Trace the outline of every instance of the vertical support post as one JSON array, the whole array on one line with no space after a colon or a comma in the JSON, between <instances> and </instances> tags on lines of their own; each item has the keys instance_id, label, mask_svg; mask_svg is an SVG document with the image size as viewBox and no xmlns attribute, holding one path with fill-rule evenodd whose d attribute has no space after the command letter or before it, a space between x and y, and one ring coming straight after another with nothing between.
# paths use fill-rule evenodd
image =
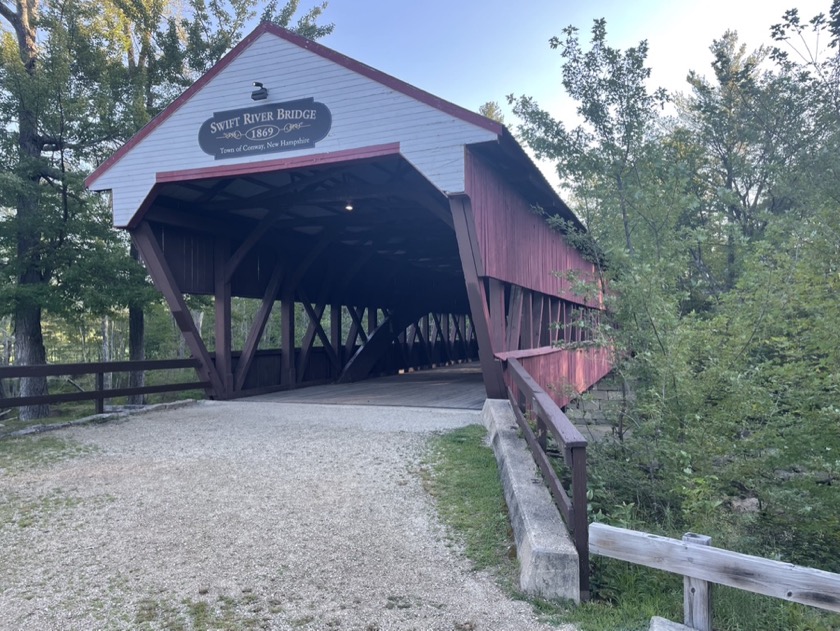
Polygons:
<instances>
[{"instance_id":1,"label":"vertical support post","mask_svg":"<svg viewBox=\"0 0 840 631\"><path fill-rule=\"evenodd\" d=\"M445 350L445 355L447 360L447 364L451 364L455 363L456 359L454 343L451 330L451 314L447 313L441 315L441 322L442 340Z\"/></svg>"},{"instance_id":2,"label":"vertical support post","mask_svg":"<svg viewBox=\"0 0 840 631\"><path fill-rule=\"evenodd\" d=\"M430 367L434 365L434 361L432 344L433 340L430 337L430 328L429 315L427 312L420 320L419 326L421 341L424 345L428 362Z\"/></svg>"},{"instance_id":3,"label":"vertical support post","mask_svg":"<svg viewBox=\"0 0 840 631\"><path fill-rule=\"evenodd\" d=\"M488 284L491 336L494 352L500 352L507 350L505 342L506 332L505 295L504 286L502 282L494 278L488 278Z\"/></svg>"},{"instance_id":4,"label":"vertical support post","mask_svg":"<svg viewBox=\"0 0 840 631\"><path fill-rule=\"evenodd\" d=\"M472 321L477 336L478 348L487 397L499 399L506 398L506 390L500 361L495 358L491 332L492 323L487 305L483 283L481 278L485 273L479 245L477 241L470 198L464 195L450 197L450 205L462 267L464 274Z\"/></svg>"},{"instance_id":5,"label":"vertical support post","mask_svg":"<svg viewBox=\"0 0 840 631\"><path fill-rule=\"evenodd\" d=\"M571 341L569 321L570 320L568 304L565 300L561 300L561 319L562 329L561 333L563 342L567 344Z\"/></svg>"},{"instance_id":6,"label":"vertical support post","mask_svg":"<svg viewBox=\"0 0 840 631\"><path fill-rule=\"evenodd\" d=\"M342 312L340 304L330 304L330 335L331 345L335 350L342 368L344 364L344 357L342 351L341 337L342 329Z\"/></svg>"},{"instance_id":7,"label":"vertical support post","mask_svg":"<svg viewBox=\"0 0 840 631\"><path fill-rule=\"evenodd\" d=\"M532 333L533 325L533 296L531 290L523 289L521 316L521 341L520 348L525 349L533 348L533 337Z\"/></svg>"},{"instance_id":8,"label":"vertical support post","mask_svg":"<svg viewBox=\"0 0 840 631\"><path fill-rule=\"evenodd\" d=\"M581 601L589 601L590 591L589 544L587 505L587 458L585 445L570 448L571 457L572 481L572 503L573 513L572 520L573 534L579 560L580 594Z\"/></svg>"},{"instance_id":9,"label":"vertical support post","mask_svg":"<svg viewBox=\"0 0 840 631\"><path fill-rule=\"evenodd\" d=\"M225 271L230 253L230 244L227 239L215 238L215 285L214 289L215 315L215 364L223 385L224 390L221 399L233 393L234 384L232 364L231 315L231 285Z\"/></svg>"},{"instance_id":10,"label":"vertical support post","mask_svg":"<svg viewBox=\"0 0 840 631\"><path fill-rule=\"evenodd\" d=\"M537 440L539 445L543 452L546 452L547 448L547 428L545 422L539 415L537 418ZM531 410L535 409L533 405Z\"/></svg>"},{"instance_id":11,"label":"vertical support post","mask_svg":"<svg viewBox=\"0 0 840 631\"><path fill-rule=\"evenodd\" d=\"M541 346L543 337L547 330L544 325L543 314L544 296L540 293L532 292L532 297L533 301L532 308L533 326L531 331L532 335L532 344L531 348L537 348Z\"/></svg>"},{"instance_id":12,"label":"vertical support post","mask_svg":"<svg viewBox=\"0 0 840 631\"><path fill-rule=\"evenodd\" d=\"M530 413L532 419L536 421L536 434L537 442L544 453L546 452L547 446L547 427L543 418L538 412L536 397L532 397L528 403L528 407L526 411Z\"/></svg>"},{"instance_id":13,"label":"vertical support post","mask_svg":"<svg viewBox=\"0 0 840 631\"><path fill-rule=\"evenodd\" d=\"M505 350L518 350L520 346L520 337L522 314L523 291L521 286L513 285L511 287L508 311L508 322L507 337L505 346Z\"/></svg>"},{"instance_id":14,"label":"vertical support post","mask_svg":"<svg viewBox=\"0 0 840 631\"><path fill-rule=\"evenodd\" d=\"M684 624L698 631L712 631L712 613L711 584L707 581L685 576L684 581ZM687 532L682 539L688 546L711 546L711 537Z\"/></svg>"},{"instance_id":15,"label":"vertical support post","mask_svg":"<svg viewBox=\"0 0 840 631\"><path fill-rule=\"evenodd\" d=\"M295 314L294 293L285 287L281 294L281 346L282 350L281 361L281 378L280 383L289 387L294 387L296 380L295 339Z\"/></svg>"},{"instance_id":16,"label":"vertical support post","mask_svg":"<svg viewBox=\"0 0 840 631\"><path fill-rule=\"evenodd\" d=\"M95 410L96 414L104 414L104 395L102 395L104 388L104 372L101 371L96 373L96 390L100 395L95 401Z\"/></svg>"}]
</instances>

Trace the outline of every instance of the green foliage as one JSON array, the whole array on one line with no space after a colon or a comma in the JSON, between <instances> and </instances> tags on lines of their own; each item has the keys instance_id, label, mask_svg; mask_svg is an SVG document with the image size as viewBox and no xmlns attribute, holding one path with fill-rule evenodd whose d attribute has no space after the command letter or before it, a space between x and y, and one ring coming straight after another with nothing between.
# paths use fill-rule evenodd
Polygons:
<instances>
[{"instance_id":1,"label":"green foliage","mask_svg":"<svg viewBox=\"0 0 840 631\"><path fill-rule=\"evenodd\" d=\"M46 436L42 437L25 437L0 440L0 470L6 475L12 475L35 468L45 466L60 461L81 456L91 451L90 447L82 445L74 441Z\"/></svg>"},{"instance_id":2,"label":"green foliage","mask_svg":"<svg viewBox=\"0 0 840 631\"><path fill-rule=\"evenodd\" d=\"M488 101L479 107L478 112L482 115L495 121L504 124L504 116L499 105L496 101Z\"/></svg>"},{"instance_id":3,"label":"green foliage","mask_svg":"<svg viewBox=\"0 0 840 631\"><path fill-rule=\"evenodd\" d=\"M569 133L527 97L516 101L521 136L541 156L555 158L589 231L583 235L561 226L569 241L589 252L610 292L595 340L615 350L616 371L634 385L635 396L616 439L592 447L591 513L594 518L670 535L693 531L712 535L718 546L840 572L840 494L840 407L837 402L840 370L840 217L838 181L840 129L837 89L840 2L834 1L830 17L819 16L805 25L792 10L774 30L777 40L800 54L760 50L749 54L731 31L712 44L712 76L689 72L687 94L674 97L677 117L666 117L659 112L664 96L646 91L645 45L622 52L607 46L604 21L596 21L590 48L584 52L572 27L550 43L564 55L563 83L578 104L584 127ZM755 607L767 626L749 626L728 610L726 628L834 628L837 624L778 605ZM619 566L598 564L600 596L615 602L633 576ZM832 43L828 49L816 47L816 33Z\"/></svg>"},{"instance_id":4,"label":"green foliage","mask_svg":"<svg viewBox=\"0 0 840 631\"><path fill-rule=\"evenodd\" d=\"M436 436L431 443L428 470L424 469L424 479L444 520L464 543L466 554L480 567L495 571L506 588L516 592L516 565L506 552L513 544L501 485L492 452L484 443L484 430L476 425ZM531 599L535 610L544 621L559 624L573 623L583 631L645 630L651 617L655 615L679 621L682 617L683 584L680 576L602 557L592 557L594 601L577 606ZM791 631L834 631L840 628L839 618L806 607L733 589L717 587L714 598L715 628L724 631L766 631L773 628ZM610 521L626 527L647 529L671 536L673 525L667 516L660 522L668 527L658 528L640 520L644 512L631 504L614 505L616 497L632 495L650 472L624 476L619 465L629 454L625 451L620 458L603 450L621 449L621 444L595 445L594 477L591 487L592 508L597 514L602 506L610 511ZM639 489L639 497L643 498L656 488L649 484L646 489ZM659 502L662 506L668 498L662 497Z\"/></svg>"},{"instance_id":5,"label":"green foliage","mask_svg":"<svg viewBox=\"0 0 840 631\"><path fill-rule=\"evenodd\" d=\"M645 84L651 70L646 67L647 43L643 41L636 47L623 52L607 45L605 19L594 21L590 50L585 51L581 48L576 27L570 26L563 30L563 38L553 37L550 42L552 49L559 49L565 60L562 73L563 87L578 103L577 111L584 123L571 131L554 119L530 97L507 98L523 121L519 128L522 139L530 145L538 157L556 160L561 179L574 190L575 200L586 223L594 231L602 248L608 251L623 246L630 255L634 254L633 211L640 211L646 205L641 194L647 189L636 186L647 159L657 109L667 102L668 96L662 89L649 93ZM623 238L617 241L610 239L611 231L616 225L622 226Z\"/></svg>"}]
</instances>

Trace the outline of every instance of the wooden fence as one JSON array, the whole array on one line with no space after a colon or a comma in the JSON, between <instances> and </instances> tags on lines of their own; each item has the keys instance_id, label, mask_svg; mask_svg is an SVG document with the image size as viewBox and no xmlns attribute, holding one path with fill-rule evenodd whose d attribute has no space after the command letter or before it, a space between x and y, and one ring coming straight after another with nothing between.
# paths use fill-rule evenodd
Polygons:
<instances>
[{"instance_id":1,"label":"wooden fence","mask_svg":"<svg viewBox=\"0 0 840 631\"><path fill-rule=\"evenodd\" d=\"M78 401L95 401L96 413L103 413L105 400L111 398L209 388L209 381L198 381L153 385L148 386L104 389L104 375L110 373L146 371L191 368L196 369L199 365L197 359L185 359L103 362L94 363L54 364L31 366L8 366L0 367L0 379L36 377L95 375L95 390L24 397L0 398L0 409L26 406Z\"/></svg>"},{"instance_id":2,"label":"wooden fence","mask_svg":"<svg viewBox=\"0 0 840 631\"><path fill-rule=\"evenodd\" d=\"M702 535L686 534L682 541L641 532L596 523L589 526L590 553L683 575L685 587L684 602L684 623L699 631L712 631L711 583L714 583L840 613L840 575L820 570L738 553L710 546L710 539Z\"/></svg>"},{"instance_id":3,"label":"wooden fence","mask_svg":"<svg viewBox=\"0 0 840 631\"><path fill-rule=\"evenodd\" d=\"M580 592L581 600L589 600L589 540L587 516L587 484L586 453L587 441L552 399L522 366L517 359L509 358L505 363L505 379L508 386L508 393L519 426L538 466L573 538L579 559ZM547 450L547 441L549 433L555 440L571 473L571 497L562 484L550 460ZM530 424L530 419L536 422L536 435Z\"/></svg>"}]
</instances>

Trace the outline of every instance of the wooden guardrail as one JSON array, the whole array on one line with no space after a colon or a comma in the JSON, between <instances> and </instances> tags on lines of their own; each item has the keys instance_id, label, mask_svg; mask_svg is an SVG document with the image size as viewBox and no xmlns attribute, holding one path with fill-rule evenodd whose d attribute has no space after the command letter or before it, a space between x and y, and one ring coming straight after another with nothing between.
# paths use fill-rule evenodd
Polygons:
<instances>
[{"instance_id":1,"label":"wooden guardrail","mask_svg":"<svg viewBox=\"0 0 840 631\"><path fill-rule=\"evenodd\" d=\"M104 375L108 373L165 370L167 369L198 368L197 359L184 359L131 361L64 364L51 364L32 366L8 366L0 367L0 379L35 377L95 375L95 390L24 397L0 398L0 409L26 406L90 400L95 401L96 413L103 413L105 399L119 397L209 388L210 383L206 381L198 381L135 387L104 389Z\"/></svg>"},{"instance_id":2,"label":"wooden guardrail","mask_svg":"<svg viewBox=\"0 0 840 631\"><path fill-rule=\"evenodd\" d=\"M589 600L589 535L587 515L587 480L586 453L587 441L557 405L515 358L510 357L504 364L509 397L519 426L538 466L573 538L579 559L580 592L581 600ZM546 452L549 432L555 440L571 473L571 497L562 484ZM528 420L536 421L536 434Z\"/></svg>"},{"instance_id":3,"label":"wooden guardrail","mask_svg":"<svg viewBox=\"0 0 840 631\"><path fill-rule=\"evenodd\" d=\"M590 553L683 575L685 583L685 624L699 631L712 631L711 583L718 584L840 613L840 575L820 570L738 553L710 546L710 538L688 533L682 541L631 530L595 523L589 526Z\"/></svg>"}]
</instances>

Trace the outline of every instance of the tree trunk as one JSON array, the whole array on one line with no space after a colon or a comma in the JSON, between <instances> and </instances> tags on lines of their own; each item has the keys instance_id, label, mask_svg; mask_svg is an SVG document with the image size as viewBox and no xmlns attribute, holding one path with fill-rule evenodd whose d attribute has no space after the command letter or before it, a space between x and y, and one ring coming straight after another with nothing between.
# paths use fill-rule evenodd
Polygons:
<instances>
[{"instance_id":1,"label":"tree trunk","mask_svg":"<svg viewBox=\"0 0 840 631\"><path fill-rule=\"evenodd\" d=\"M145 331L144 312L142 307L132 306L129 309L129 359L133 361L141 361L145 360ZM129 387L143 387L145 384L145 372L141 370L139 371L132 371L129 376ZM140 405L146 401L144 395L134 395L129 398L129 404Z\"/></svg>"},{"instance_id":2,"label":"tree trunk","mask_svg":"<svg viewBox=\"0 0 840 631\"><path fill-rule=\"evenodd\" d=\"M17 365L34 365L47 363L41 327L41 308L36 299L27 290L29 286L43 284L45 280L41 266L40 254L41 236L38 227L38 189L41 178L41 157L42 143L38 131L35 79L37 56L36 31L35 25L38 6L37 0L18 0L15 14L6 5L2 4L2 15L14 29L19 49L20 58L29 80L18 95L18 172L23 184L16 198L16 242L19 274L17 278L18 292L14 313L15 361ZM46 377L21 378L20 396L42 396L48 394ZM24 420L40 418L49 414L49 407L45 405L21 407L19 416Z\"/></svg>"},{"instance_id":3,"label":"tree trunk","mask_svg":"<svg viewBox=\"0 0 840 631\"><path fill-rule=\"evenodd\" d=\"M2 339L0 339L0 366L5 366L9 365L11 356L9 340L10 341L9 329L6 323L7 318L0 318L0 335L2 335ZM0 399L7 397L4 380L0 379Z\"/></svg>"},{"instance_id":4,"label":"tree trunk","mask_svg":"<svg viewBox=\"0 0 840 631\"><path fill-rule=\"evenodd\" d=\"M103 316L101 322L102 347L101 356L101 361L106 362L111 361L112 357L111 350L109 324L109 320L108 316ZM103 373L103 389L111 389L112 385L112 373Z\"/></svg>"},{"instance_id":5,"label":"tree trunk","mask_svg":"<svg viewBox=\"0 0 840 631\"><path fill-rule=\"evenodd\" d=\"M46 363L46 357L41 328L41 309L36 306L19 305L15 312L15 359L17 365L37 365ZM20 397L43 396L48 394L46 377L33 377L20 379ZM21 407L19 413L21 420L31 420L45 417L49 415L49 406L45 404Z\"/></svg>"},{"instance_id":6,"label":"tree trunk","mask_svg":"<svg viewBox=\"0 0 840 631\"><path fill-rule=\"evenodd\" d=\"M625 236L625 246L627 251L631 258L634 257L634 249L632 243L627 206L626 193L622 176L619 172L616 176L616 182L618 187L620 207L621 211L623 227Z\"/></svg>"},{"instance_id":7,"label":"tree trunk","mask_svg":"<svg viewBox=\"0 0 840 631\"><path fill-rule=\"evenodd\" d=\"M144 341L145 331L144 312L142 306L131 305L129 308L129 359L133 361L141 361L145 360L145 346ZM129 387L143 387L145 384L145 375L144 371L132 371L129 376ZM144 395L133 395L128 398L128 403L134 405L142 405L145 401ZM136 257L136 251L132 245L132 257Z\"/></svg>"}]
</instances>

